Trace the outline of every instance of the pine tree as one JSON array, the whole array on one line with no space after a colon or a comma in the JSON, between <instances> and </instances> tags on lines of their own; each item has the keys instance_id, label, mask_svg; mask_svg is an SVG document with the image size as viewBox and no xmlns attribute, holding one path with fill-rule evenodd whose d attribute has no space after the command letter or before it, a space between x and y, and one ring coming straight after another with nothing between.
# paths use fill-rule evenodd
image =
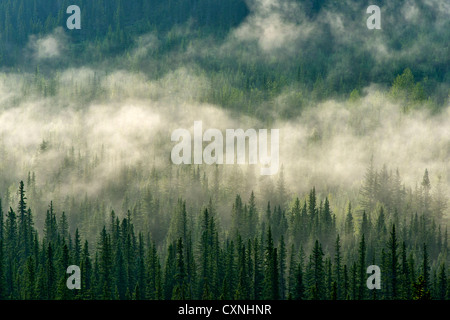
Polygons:
<instances>
[{"instance_id":1,"label":"pine tree","mask_svg":"<svg viewBox=\"0 0 450 320\"><path fill-rule=\"evenodd\" d=\"M32 256L31 258L31 256L27 258L25 266L24 282L23 295L23 299L28 300L32 300L36 298L35 290L36 288L36 278L35 263Z\"/></svg>"},{"instance_id":2,"label":"pine tree","mask_svg":"<svg viewBox=\"0 0 450 320\"><path fill-rule=\"evenodd\" d=\"M69 251L67 246L64 242L62 248L62 253L58 261L58 269L57 293L56 298L62 300L68 300L71 298L72 294L67 287L66 282L66 271L69 265Z\"/></svg>"},{"instance_id":3,"label":"pine tree","mask_svg":"<svg viewBox=\"0 0 450 320\"><path fill-rule=\"evenodd\" d=\"M313 223L315 220L317 211L316 206L316 191L314 186L313 188L310 192L309 196L308 209L308 214L310 218L310 222Z\"/></svg>"},{"instance_id":4,"label":"pine tree","mask_svg":"<svg viewBox=\"0 0 450 320\"><path fill-rule=\"evenodd\" d=\"M430 212L431 200L431 193L430 195L431 186L427 169L425 169L423 179L421 184L422 188L422 198L423 202L422 206L423 214L426 216L428 216Z\"/></svg>"},{"instance_id":5,"label":"pine tree","mask_svg":"<svg viewBox=\"0 0 450 320\"><path fill-rule=\"evenodd\" d=\"M438 283L438 287L437 298L440 300L446 300L447 288L448 283L447 285L448 280L446 274L446 270L445 265L446 264L442 263L439 270Z\"/></svg>"},{"instance_id":6,"label":"pine tree","mask_svg":"<svg viewBox=\"0 0 450 320\"><path fill-rule=\"evenodd\" d=\"M280 240L279 261L279 268L278 266L279 272L279 281L280 293L279 295L280 299L285 300L286 296L286 281L285 277L286 269L286 250L285 243L283 235L282 235Z\"/></svg>"},{"instance_id":7,"label":"pine tree","mask_svg":"<svg viewBox=\"0 0 450 320\"><path fill-rule=\"evenodd\" d=\"M239 274L238 285L235 292L234 298L237 300L242 300L249 299L249 282L247 269L246 256L246 250L245 245L241 245L239 249L239 251L238 256L239 254L238 262Z\"/></svg>"},{"instance_id":8,"label":"pine tree","mask_svg":"<svg viewBox=\"0 0 450 320\"><path fill-rule=\"evenodd\" d=\"M258 224L258 213L256 205L256 201L255 196L253 191L252 190L249 202L248 211L248 229L247 233L249 238L252 239L255 237Z\"/></svg>"},{"instance_id":9,"label":"pine tree","mask_svg":"<svg viewBox=\"0 0 450 320\"><path fill-rule=\"evenodd\" d=\"M347 266L348 265L344 264L343 271L343 296L345 300L349 300L350 298L350 290L348 273Z\"/></svg>"},{"instance_id":10,"label":"pine tree","mask_svg":"<svg viewBox=\"0 0 450 320\"><path fill-rule=\"evenodd\" d=\"M359 264L358 268L359 274L358 289L359 287L358 294L358 300L364 300L365 298L365 292L366 286L365 282L366 274L366 246L364 234L363 234L361 238L361 241L359 247Z\"/></svg>"},{"instance_id":11,"label":"pine tree","mask_svg":"<svg viewBox=\"0 0 450 320\"><path fill-rule=\"evenodd\" d=\"M294 299L298 300L302 300L304 299L305 291L305 285L303 269L303 260L301 256L300 257L300 261L298 262L295 277L296 279L294 291Z\"/></svg>"},{"instance_id":12,"label":"pine tree","mask_svg":"<svg viewBox=\"0 0 450 320\"><path fill-rule=\"evenodd\" d=\"M277 251L274 247L271 229L269 225L267 236L264 263L264 299L277 300L279 296L279 283L278 262Z\"/></svg>"},{"instance_id":13,"label":"pine tree","mask_svg":"<svg viewBox=\"0 0 450 320\"><path fill-rule=\"evenodd\" d=\"M325 295L324 281L325 275L323 258L324 254L318 240L316 240L310 258L310 262L309 269L311 273L309 277L310 282L309 285L310 298L315 300L319 300L324 299Z\"/></svg>"},{"instance_id":14,"label":"pine tree","mask_svg":"<svg viewBox=\"0 0 450 320\"><path fill-rule=\"evenodd\" d=\"M44 227L44 239L45 243L50 243L48 242L56 243L57 239L57 226L56 217L53 211L53 201L51 201L49 206L49 210L47 210L47 212Z\"/></svg>"},{"instance_id":15,"label":"pine tree","mask_svg":"<svg viewBox=\"0 0 450 320\"><path fill-rule=\"evenodd\" d=\"M0 197L0 241L3 241L4 239L4 231L5 227L4 222L4 216L3 212L2 201Z\"/></svg>"},{"instance_id":16,"label":"pine tree","mask_svg":"<svg viewBox=\"0 0 450 320\"><path fill-rule=\"evenodd\" d=\"M0 238L0 300L4 300L7 296L6 288L5 269L5 260L3 239Z\"/></svg>"},{"instance_id":17,"label":"pine tree","mask_svg":"<svg viewBox=\"0 0 450 320\"><path fill-rule=\"evenodd\" d=\"M26 199L23 181L20 181L19 188L19 192L18 215L18 238L19 242L18 246L19 253L22 258L24 258L28 256L30 250L28 233L27 220L27 214Z\"/></svg>"},{"instance_id":18,"label":"pine tree","mask_svg":"<svg viewBox=\"0 0 450 320\"><path fill-rule=\"evenodd\" d=\"M381 206L376 224L376 229L378 234L382 237L386 234L386 230L385 219L384 210L383 206Z\"/></svg>"},{"instance_id":19,"label":"pine tree","mask_svg":"<svg viewBox=\"0 0 450 320\"><path fill-rule=\"evenodd\" d=\"M396 233L395 224L393 224L392 229L392 231L390 235L389 244L390 253L389 258L391 266L390 267L390 271L389 273L391 281L391 289L392 299L398 299L398 267L399 269L398 262L398 255L397 250L398 246Z\"/></svg>"},{"instance_id":20,"label":"pine tree","mask_svg":"<svg viewBox=\"0 0 450 320\"><path fill-rule=\"evenodd\" d=\"M173 289L172 300L185 300L187 291L186 284L186 278L185 265L183 253L183 242L182 238L179 238L176 245L176 271L174 277L174 287Z\"/></svg>"},{"instance_id":21,"label":"pine tree","mask_svg":"<svg viewBox=\"0 0 450 320\"><path fill-rule=\"evenodd\" d=\"M144 242L144 238L142 233L139 233L138 249L137 264L137 281L133 296L134 300L141 300L144 298L144 294L146 290L146 276L145 261Z\"/></svg>"},{"instance_id":22,"label":"pine tree","mask_svg":"<svg viewBox=\"0 0 450 320\"><path fill-rule=\"evenodd\" d=\"M165 300L170 300L172 297L174 286L174 277L176 273L176 243L171 243L168 247L167 251L168 251L165 265L164 276L164 296ZM155 283L155 287L154 291L151 291L152 287L152 283L150 282L149 283L148 288L150 294L149 298L151 299L151 295L156 293L156 274L153 278ZM149 268L149 282L152 279L150 271L154 271ZM156 266L154 272L156 273Z\"/></svg>"},{"instance_id":23,"label":"pine tree","mask_svg":"<svg viewBox=\"0 0 450 320\"><path fill-rule=\"evenodd\" d=\"M53 259L54 259L53 253L53 249L51 243L49 243L47 248L46 255L45 282L46 280L45 287L46 296L44 296L46 299L53 300L55 297L57 278L56 280L56 272Z\"/></svg>"},{"instance_id":24,"label":"pine tree","mask_svg":"<svg viewBox=\"0 0 450 320\"><path fill-rule=\"evenodd\" d=\"M336 291L336 300L337 300L341 299L342 295L342 266L341 247L339 235L339 233L336 238L335 247L335 252L334 267L335 265L334 271L336 282L335 280L337 290Z\"/></svg>"},{"instance_id":25,"label":"pine tree","mask_svg":"<svg viewBox=\"0 0 450 320\"><path fill-rule=\"evenodd\" d=\"M78 229L77 227L75 234L75 238L74 243L75 241L74 248L74 259L73 261L75 265L80 265L81 259L81 249L82 251L81 245L81 241Z\"/></svg>"},{"instance_id":26,"label":"pine tree","mask_svg":"<svg viewBox=\"0 0 450 320\"><path fill-rule=\"evenodd\" d=\"M81 275L81 294L84 299L88 299L93 298L92 294L92 290L93 284L92 285L93 277L92 263L91 261L89 251L88 241L86 240L83 247L82 252L80 269Z\"/></svg>"},{"instance_id":27,"label":"pine tree","mask_svg":"<svg viewBox=\"0 0 450 320\"><path fill-rule=\"evenodd\" d=\"M257 237L255 237L253 247L253 266L254 264L253 271L253 288L254 292L253 296L255 300L259 300L262 298L263 282L264 277L263 272L261 269L262 262L260 246L259 242Z\"/></svg>"},{"instance_id":28,"label":"pine tree","mask_svg":"<svg viewBox=\"0 0 450 320\"><path fill-rule=\"evenodd\" d=\"M64 240L68 240L68 230L69 228L67 218L65 212L64 213L63 211L58 224L59 229L58 232L59 232L59 236Z\"/></svg>"},{"instance_id":29,"label":"pine tree","mask_svg":"<svg viewBox=\"0 0 450 320\"><path fill-rule=\"evenodd\" d=\"M100 253L99 260L99 284L98 282L101 297L108 300L113 297L113 291L112 266L112 255L111 240L110 235L106 232L106 228L103 227L100 238L99 249Z\"/></svg>"},{"instance_id":30,"label":"pine tree","mask_svg":"<svg viewBox=\"0 0 450 320\"><path fill-rule=\"evenodd\" d=\"M429 291L430 279L430 273L429 258L427 250L427 246L424 242L423 247L423 255L422 272L424 291L427 292ZM418 284L421 285L421 283Z\"/></svg>"},{"instance_id":31,"label":"pine tree","mask_svg":"<svg viewBox=\"0 0 450 320\"><path fill-rule=\"evenodd\" d=\"M205 290L209 290L208 286L209 280L209 273L211 265L211 255L212 235L209 234L210 229L210 225L208 209L206 207L203 212L201 227L202 227L202 231L199 247L200 245L200 261L201 273L199 281L199 295L201 296L205 295Z\"/></svg>"},{"instance_id":32,"label":"pine tree","mask_svg":"<svg viewBox=\"0 0 450 320\"><path fill-rule=\"evenodd\" d=\"M332 236L333 236L332 231L332 213L330 207L329 200L328 202L328 197L325 198L324 206L322 212L321 222L322 226L322 234L323 242L327 245L329 241Z\"/></svg>"},{"instance_id":33,"label":"pine tree","mask_svg":"<svg viewBox=\"0 0 450 320\"><path fill-rule=\"evenodd\" d=\"M354 231L354 225L352 212L351 207L351 203L348 204L348 209L345 222L345 232L347 236L349 236L353 235Z\"/></svg>"},{"instance_id":34,"label":"pine tree","mask_svg":"<svg viewBox=\"0 0 450 320\"><path fill-rule=\"evenodd\" d=\"M353 262L353 263L350 269L350 278L351 276L350 283L350 288L351 298L352 300L356 300L357 299L358 285L358 268L356 262Z\"/></svg>"},{"instance_id":35,"label":"pine tree","mask_svg":"<svg viewBox=\"0 0 450 320\"><path fill-rule=\"evenodd\" d=\"M115 266L115 285L117 288L118 295L120 300L124 300L126 298L126 294L128 287L128 281L126 271L126 264L124 256L122 250L120 244L116 250L114 268Z\"/></svg>"},{"instance_id":36,"label":"pine tree","mask_svg":"<svg viewBox=\"0 0 450 320\"><path fill-rule=\"evenodd\" d=\"M7 214L6 218L5 229L5 235L6 251L10 259L14 261L18 258L17 249L18 236L17 227L16 215L12 208L10 206L10 209Z\"/></svg>"},{"instance_id":37,"label":"pine tree","mask_svg":"<svg viewBox=\"0 0 450 320\"><path fill-rule=\"evenodd\" d=\"M377 173L374 168L373 159L372 155L371 160L366 172L363 185L360 190L360 193L362 197L362 205L365 210L370 213L375 206L376 202L375 196L376 198L376 179Z\"/></svg>"},{"instance_id":38,"label":"pine tree","mask_svg":"<svg viewBox=\"0 0 450 320\"><path fill-rule=\"evenodd\" d=\"M360 233L365 235L366 239L369 239L370 237L370 233L371 227L370 222L368 218L365 209L363 212L362 220L361 224Z\"/></svg>"},{"instance_id":39,"label":"pine tree","mask_svg":"<svg viewBox=\"0 0 450 320\"><path fill-rule=\"evenodd\" d=\"M410 272L410 268L409 264L407 260L406 245L404 241L402 242L401 255L401 279L400 277L402 293L401 295L403 299L410 299L411 297L411 289Z\"/></svg>"},{"instance_id":40,"label":"pine tree","mask_svg":"<svg viewBox=\"0 0 450 320\"><path fill-rule=\"evenodd\" d=\"M287 295L288 300L292 300L294 298L295 292L296 274L297 262L295 257L295 253L294 244L292 244L290 250L290 255L288 273L288 297Z\"/></svg>"},{"instance_id":41,"label":"pine tree","mask_svg":"<svg viewBox=\"0 0 450 320\"><path fill-rule=\"evenodd\" d=\"M328 300L332 297L333 293L333 287L332 289L333 284L333 280L332 267L331 259L332 258L328 257L325 260L325 282L324 299Z\"/></svg>"}]
</instances>

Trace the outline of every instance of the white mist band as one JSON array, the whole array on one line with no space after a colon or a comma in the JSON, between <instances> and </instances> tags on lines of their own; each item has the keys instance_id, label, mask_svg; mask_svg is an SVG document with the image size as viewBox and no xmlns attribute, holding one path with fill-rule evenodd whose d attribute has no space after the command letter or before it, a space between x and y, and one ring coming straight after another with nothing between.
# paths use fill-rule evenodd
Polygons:
<instances>
[{"instance_id":1,"label":"white mist band","mask_svg":"<svg viewBox=\"0 0 450 320\"><path fill-rule=\"evenodd\" d=\"M268 129L259 129L258 132L254 129L247 129L244 133L244 129L226 129L226 164L246 164L246 142L248 137L248 164L258 164L258 159L261 166L261 175L273 175L277 173L279 168L279 129L270 129L270 156L268 148ZM202 121L194 121L194 128L193 146L194 152L193 159L195 164L224 164L224 140L222 132L217 129L208 129L203 133ZM174 164L192 164L192 144L191 133L185 129L175 129L171 136L171 142L178 142L173 148L171 152L171 159ZM203 142L211 142L206 146L203 150Z\"/></svg>"}]
</instances>

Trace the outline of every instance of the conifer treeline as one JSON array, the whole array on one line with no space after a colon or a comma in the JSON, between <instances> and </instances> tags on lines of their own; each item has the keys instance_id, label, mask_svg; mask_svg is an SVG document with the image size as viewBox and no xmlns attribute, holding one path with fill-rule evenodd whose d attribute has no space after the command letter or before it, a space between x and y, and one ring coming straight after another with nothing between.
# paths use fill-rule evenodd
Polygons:
<instances>
[{"instance_id":1,"label":"conifer treeline","mask_svg":"<svg viewBox=\"0 0 450 320\"><path fill-rule=\"evenodd\" d=\"M378 218L374 221L364 212L359 226L353 219L353 213L350 203L344 225L339 226L331 209L329 200L319 201L314 187L303 202L298 197L287 210L279 205L271 207L270 201L264 213L259 213L253 192L246 204L238 194L232 207L232 224L228 231L220 227L214 203L211 199L196 218L187 212L186 201L179 199L172 215L169 230L162 243L156 243L150 232L137 231L130 210L122 220L112 210L109 223L104 226L95 245L82 239L77 228L73 238L70 234L66 214L56 215L52 201L47 210L42 240L34 226L32 209L28 207L24 182L19 182L17 209L10 207L5 216L0 203L0 299L264 299L449 299L447 230L436 233L436 222L428 212L406 219L407 215L386 215L384 206L379 206ZM374 264L381 267L381 290L368 290L366 284L368 266ZM70 291L66 286L68 265L78 265L81 269L81 289ZM426 189L428 176L426 171L421 189ZM370 183L371 168L365 181ZM371 188L363 188L363 192L369 192ZM403 207L394 212L403 212Z\"/></svg>"}]
</instances>

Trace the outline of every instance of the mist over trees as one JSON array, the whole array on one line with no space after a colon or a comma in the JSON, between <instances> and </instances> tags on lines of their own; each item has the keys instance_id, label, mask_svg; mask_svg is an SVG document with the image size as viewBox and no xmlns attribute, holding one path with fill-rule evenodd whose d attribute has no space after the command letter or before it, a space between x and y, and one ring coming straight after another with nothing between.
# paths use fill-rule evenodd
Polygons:
<instances>
[{"instance_id":1,"label":"mist over trees","mask_svg":"<svg viewBox=\"0 0 450 320\"><path fill-rule=\"evenodd\" d=\"M360 1L290 0L263 1L151 0L76 1L82 12L81 30L65 30L67 0L19 0L0 3L0 299L312 299L316 300L375 299L450 299L448 240L450 167L449 55L450 10L445 1L382 1L382 30L366 29L366 3ZM170 131L180 127L189 129L196 119L213 128L280 128L280 170L276 176L263 177L256 166L173 165L170 161ZM66 268L73 264L81 267L82 290L68 290ZM381 290L367 290L368 265L378 265L382 270Z\"/></svg>"},{"instance_id":2,"label":"mist over trees","mask_svg":"<svg viewBox=\"0 0 450 320\"><path fill-rule=\"evenodd\" d=\"M82 9L82 29L69 31L65 29L67 1L22 0L17 1L3 1L0 5L0 64L8 70L20 69L33 72L38 64L45 73L53 73L69 66L95 65L109 59L113 60L112 65L143 72L158 78L177 67L188 64L196 65L209 74L216 89L208 100L224 107L252 113L266 99L294 86L302 95L290 109L278 115L288 117L313 98L318 101L337 96L345 99L352 93L361 94L364 87L376 83L386 87L399 75L408 67L417 84L410 100L429 101L431 108L438 108L447 102L449 76L447 40L449 36L449 12L444 0L393 2L381 1L383 28L378 31L369 30L365 27L367 3L359 1L297 0L277 0L270 4L260 0L249 1L237 0L222 1L180 0L167 2L138 0L131 2L117 0L94 2L81 0L76 3ZM133 55L133 45L140 42L146 44L146 49L137 55ZM50 59L58 46L62 56L55 62ZM33 50L42 50L38 56ZM123 56L131 59L116 59ZM400 86L408 84L397 82Z\"/></svg>"},{"instance_id":3,"label":"mist over trees","mask_svg":"<svg viewBox=\"0 0 450 320\"><path fill-rule=\"evenodd\" d=\"M192 169L180 174L174 184L183 188L192 183L203 190L205 197L200 209L192 209L182 197L176 200L168 198L175 191L158 192L160 183L166 178L155 179L121 219L115 212L98 212L85 223L81 222L74 232L65 212L73 210L70 205L61 213L56 212L51 201L46 212L42 235L34 228L34 217L23 182L19 183L17 209L9 208L6 214L0 209L0 291L2 299L267 299L312 299L317 300L352 299L448 299L448 233L439 212L442 208L430 205L439 200L428 193L429 182L426 170L421 188L409 194L405 192L404 202L393 200L375 200L376 207L372 208L367 200L376 199L379 193L376 188L364 187L362 217L348 202L347 215L340 217L332 211L328 197L319 196L314 187L308 194L294 200L291 204L280 202L280 194L263 210L257 205L254 193L245 201L237 194L231 210L231 220L228 226L218 215L217 205L221 203L214 187L208 188L207 179L200 179L201 170L192 165ZM380 265L382 272L382 290L369 290L366 286L366 267L371 264ZM82 289L72 291L66 288L66 267L73 264L81 266ZM89 233L93 225L100 229L91 243L80 235ZM372 175L383 176L369 168L364 186L373 186ZM30 194L38 192L29 180ZM82 206L93 205L85 202Z\"/></svg>"}]
</instances>

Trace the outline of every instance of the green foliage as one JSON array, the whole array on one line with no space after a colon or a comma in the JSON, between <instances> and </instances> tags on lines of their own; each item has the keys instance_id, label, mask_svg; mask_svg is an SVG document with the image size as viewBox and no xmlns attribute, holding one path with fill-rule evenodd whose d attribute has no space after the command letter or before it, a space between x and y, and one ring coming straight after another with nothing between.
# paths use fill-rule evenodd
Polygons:
<instances>
[{"instance_id":1,"label":"green foliage","mask_svg":"<svg viewBox=\"0 0 450 320\"><path fill-rule=\"evenodd\" d=\"M205 202L198 216L192 214L186 201L179 198L171 207L172 221L163 232L163 240L156 242L149 230L154 230L151 224L139 229L134 220L137 215L128 210L122 220L112 211L110 222L100 230L97 244L92 248L77 224L73 225L63 213L68 208L60 207L61 215L56 212L54 204L50 202L41 233L34 227L30 208L25 203L25 189L22 182L19 186L18 201L21 205L17 209L25 215L18 218L11 206L5 218L0 210L2 231L0 241L0 299L153 299L318 299L448 299L448 250L446 233L436 231L436 223L445 227L444 222L433 219L433 208L419 215L409 216L402 203L394 197L386 198L395 210L385 209L383 205L373 208L378 215L374 219L363 211L362 216L349 205L336 224L332 196L322 197L314 188L301 197L295 197L291 204L279 205L272 211L268 203L265 218L244 227L231 222L227 227L216 213L216 201ZM240 224L249 224L254 213L261 212L255 193L251 193L247 204L238 195L230 205L230 212L244 214ZM382 265L382 291L370 292L365 285L367 264ZM67 266L77 261L81 269L81 290L69 291L66 286ZM19 232L28 234L29 244L19 239ZM431 183L425 174L422 189L430 187ZM20 232L21 218L28 227ZM416 208L425 208L421 201ZM360 236L359 245L354 241ZM75 230L73 237L70 230Z\"/></svg>"},{"instance_id":2,"label":"green foliage","mask_svg":"<svg viewBox=\"0 0 450 320\"><path fill-rule=\"evenodd\" d=\"M252 8L243 0L214 1L206 0L178 0L168 1L142 0L76 1L82 11L82 30L66 30L67 8L69 4L66 0L20 0L0 2L0 65L9 69L36 70L35 85L44 96L54 96L59 89L56 73L64 68L83 65L97 65L110 59L115 66L119 60L122 68L142 72L153 78L159 78L185 63L198 66L211 82L210 90L202 97L205 101L267 120L270 116L266 110L279 111L280 117L287 118L300 113L309 100L320 101L333 97L349 97L355 103L362 94L362 88L373 83L392 83L391 96L404 104L405 110L422 105L445 105L448 98L448 70L446 42L449 34L445 25L436 25L435 16L439 14L438 7L426 6L418 7L422 18L419 25L405 21L396 3L385 4L394 18L386 22L386 29L391 31L380 40L384 49L395 57L385 63L381 53L357 38L349 43L341 40L342 34L330 32L333 22L318 18L323 10L336 10L346 19L344 24L360 23L360 15L365 13L360 2L351 0L352 5L330 1L298 1L301 11L318 26L318 30L302 40L308 42L309 46L302 46L301 54L287 58L282 55L274 57L269 53L253 48L253 44L241 44L226 45L238 26L245 22ZM44 61L41 71L34 63L24 63L29 57L30 40L50 35L59 29L66 40L65 58L55 63ZM149 35L154 36L156 45L145 49L146 54L136 55L136 45ZM97 97L103 93L97 82L82 99ZM417 57L409 52L417 52L417 43L426 50ZM278 109L279 96L287 105L282 111ZM211 52L204 50L205 46L215 49ZM401 29L391 21L403 24ZM198 48L197 52L191 55L192 48ZM399 68L406 68L400 75ZM292 43L294 48L300 43Z\"/></svg>"},{"instance_id":3,"label":"green foliage","mask_svg":"<svg viewBox=\"0 0 450 320\"><path fill-rule=\"evenodd\" d=\"M404 110L407 111L408 109L416 104L423 102L426 98L423 86L420 82L415 83L414 77L410 69L406 68L401 75L398 75L393 82L391 87L390 94L394 100L402 102L404 105Z\"/></svg>"}]
</instances>

